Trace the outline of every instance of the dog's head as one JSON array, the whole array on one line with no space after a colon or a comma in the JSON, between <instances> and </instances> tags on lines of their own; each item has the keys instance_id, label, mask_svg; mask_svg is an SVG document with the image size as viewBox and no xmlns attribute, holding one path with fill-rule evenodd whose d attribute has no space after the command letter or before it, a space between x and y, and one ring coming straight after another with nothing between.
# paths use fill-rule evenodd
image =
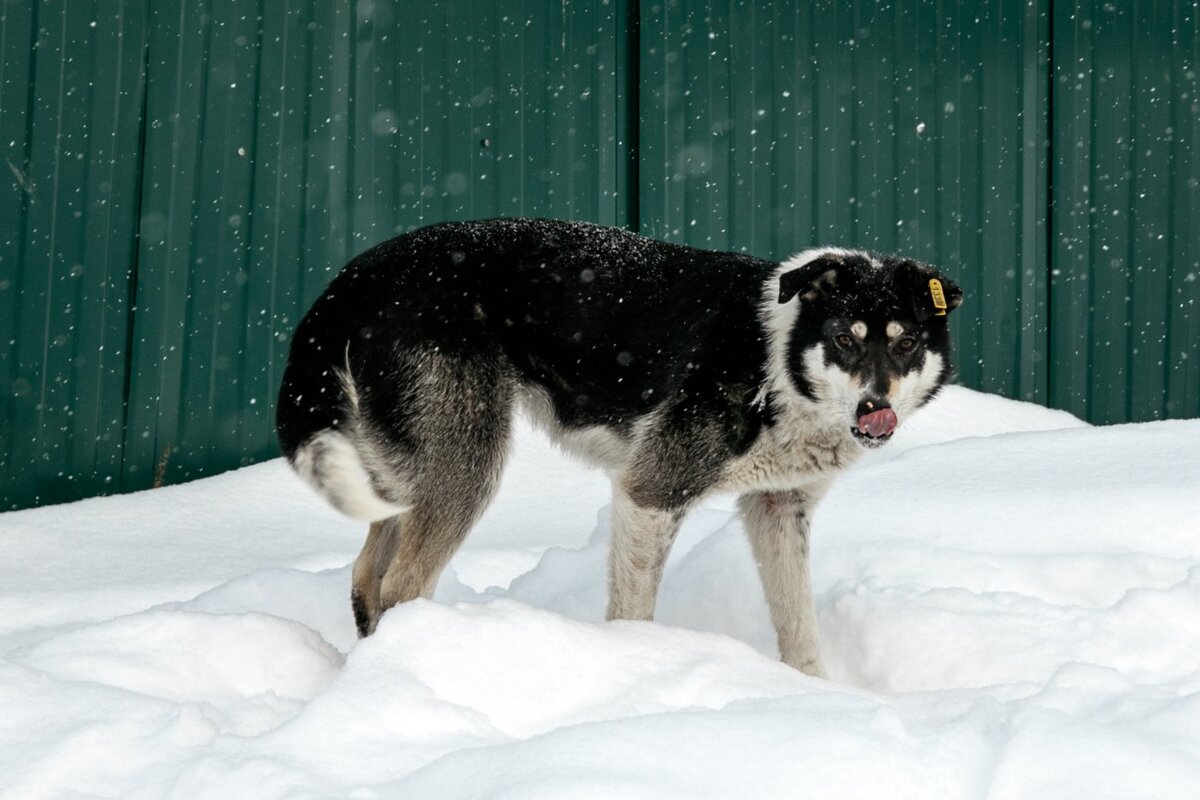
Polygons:
<instances>
[{"instance_id":1,"label":"dog's head","mask_svg":"<svg viewBox=\"0 0 1200 800\"><path fill-rule=\"evenodd\" d=\"M769 330L771 353L768 366L770 386L784 401L801 405L830 427L845 426L863 446L876 447L889 439L896 427L934 395L952 375L947 315L963 301L960 288L932 267L906 258L835 249L809 250L783 263L768 286L764 301L765 321Z\"/></svg>"}]
</instances>

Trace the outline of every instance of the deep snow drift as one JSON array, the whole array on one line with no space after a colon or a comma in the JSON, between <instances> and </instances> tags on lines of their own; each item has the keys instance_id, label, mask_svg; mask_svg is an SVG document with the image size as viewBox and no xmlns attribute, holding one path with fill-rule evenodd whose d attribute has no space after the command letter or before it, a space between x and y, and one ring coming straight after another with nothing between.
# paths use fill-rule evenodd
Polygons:
<instances>
[{"instance_id":1,"label":"deep snow drift","mask_svg":"<svg viewBox=\"0 0 1200 800\"><path fill-rule=\"evenodd\" d=\"M1200 420L1091 428L1060 412L952 388L838 483L815 515L813 565L828 681L813 680L776 662L768 614L731 497L714 497L688 519L667 569L656 623L603 623L608 489L604 478L569 461L522 426L500 496L444 577L435 603L417 602L388 612L374 638L356 642L349 607L349 568L364 531L330 511L277 461L187 485L0 516L0 792L10 797L308 797L519 798L558 797L1178 798L1195 796L1200 771Z\"/></svg>"}]
</instances>

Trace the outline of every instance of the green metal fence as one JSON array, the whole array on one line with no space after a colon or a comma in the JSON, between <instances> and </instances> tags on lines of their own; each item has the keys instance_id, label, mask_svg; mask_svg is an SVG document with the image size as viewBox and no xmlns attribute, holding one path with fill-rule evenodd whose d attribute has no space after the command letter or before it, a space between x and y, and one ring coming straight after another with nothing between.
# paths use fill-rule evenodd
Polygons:
<instances>
[{"instance_id":1,"label":"green metal fence","mask_svg":"<svg viewBox=\"0 0 1200 800\"><path fill-rule=\"evenodd\" d=\"M1056 4L1052 115L1053 137L1051 232L1050 402L1097 422L1200 416L1200 161L1200 3L1140 2L1080 2Z\"/></svg>"},{"instance_id":2,"label":"green metal fence","mask_svg":"<svg viewBox=\"0 0 1200 800\"><path fill-rule=\"evenodd\" d=\"M94 0L0 0L0 145L5 157L0 243L0 508L20 507L185 480L275 456L272 404L291 329L336 269L357 251L414 226L445 219L524 214L575 218L631 227L654 236L778 257L814 243L843 243L906 252L945 265L964 285L970 301L954 318L964 384L1066 408L1099 423L1200 415L1200 235L1192 222L1197 210L1200 31L1194 2L806 2L537 2L533 0L161 0L115 4Z\"/></svg>"}]
</instances>

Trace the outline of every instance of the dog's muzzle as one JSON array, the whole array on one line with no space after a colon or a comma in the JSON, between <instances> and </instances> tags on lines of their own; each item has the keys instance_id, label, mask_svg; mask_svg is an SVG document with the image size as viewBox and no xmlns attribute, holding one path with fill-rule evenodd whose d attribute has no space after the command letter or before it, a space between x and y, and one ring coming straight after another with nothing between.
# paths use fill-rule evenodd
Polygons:
<instances>
[{"instance_id":1,"label":"dog's muzzle","mask_svg":"<svg viewBox=\"0 0 1200 800\"><path fill-rule=\"evenodd\" d=\"M869 400L862 400L857 409L857 426L851 428L851 432L860 443L869 447L877 447L890 439L898 423L898 419L893 409L884 402Z\"/></svg>"}]
</instances>

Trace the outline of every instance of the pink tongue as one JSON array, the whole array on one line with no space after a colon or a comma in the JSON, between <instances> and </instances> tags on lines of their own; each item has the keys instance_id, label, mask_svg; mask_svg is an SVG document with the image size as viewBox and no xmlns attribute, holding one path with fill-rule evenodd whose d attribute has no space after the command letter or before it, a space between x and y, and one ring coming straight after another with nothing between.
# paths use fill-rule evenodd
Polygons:
<instances>
[{"instance_id":1,"label":"pink tongue","mask_svg":"<svg viewBox=\"0 0 1200 800\"><path fill-rule=\"evenodd\" d=\"M897 425L897 416L891 408L886 408L861 416L858 420L858 426L860 431L872 437L879 437L892 433Z\"/></svg>"}]
</instances>

